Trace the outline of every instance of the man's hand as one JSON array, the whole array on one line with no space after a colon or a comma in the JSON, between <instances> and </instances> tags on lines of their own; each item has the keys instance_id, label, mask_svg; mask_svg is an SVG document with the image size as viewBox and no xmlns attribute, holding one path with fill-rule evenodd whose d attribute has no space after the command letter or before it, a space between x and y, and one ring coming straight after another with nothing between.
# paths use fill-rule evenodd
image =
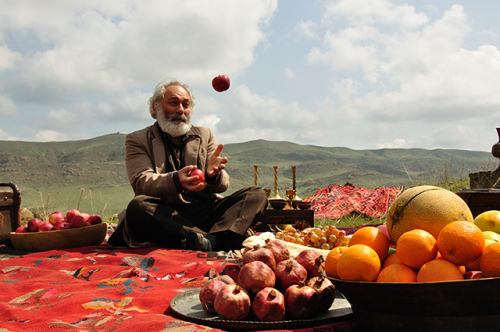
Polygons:
<instances>
[{"instance_id":1,"label":"man's hand","mask_svg":"<svg viewBox=\"0 0 500 332\"><path fill-rule=\"evenodd\" d=\"M221 157L220 155L222 150L224 146L224 144L219 144L216 150L212 156L211 157L206 172L208 177L212 178L216 176L219 172L225 168L225 163L229 162L227 157Z\"/></svg>"},{"instance_id":2,"label":"man's hand","mask_svg":"<svg viewBox=\"0 0 500 332\"><path fill-rule=\"evenodd\" d=\"M206 187L207 183L203 182L197 183L199 179L199 177L195 175L196 176L190 176L190 174L193 170L198 168L196 166L190 165L191 166L186 166L179 171L178 172L179 180L184 188L190 191L197 192L202 190Z\"/></svg>"}]
</instances>

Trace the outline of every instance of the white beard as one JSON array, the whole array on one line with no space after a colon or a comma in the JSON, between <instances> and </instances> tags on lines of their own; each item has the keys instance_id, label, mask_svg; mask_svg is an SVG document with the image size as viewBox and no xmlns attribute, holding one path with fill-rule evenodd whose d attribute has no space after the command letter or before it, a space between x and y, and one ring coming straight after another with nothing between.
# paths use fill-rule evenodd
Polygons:
<instances>
[{"instance_id":1,"label":"white beard","mask_svg":"<svg viewBox=\"0 0 500 332\"><path fill-rule=\"evenodd\" d=\"M161 110L161 111L157 113L157 120L160 127L163 131L173 137L178 137L187 134L191 128L191 114L188 118L184 115L179 115L175 114L170 117L167 117L165 111ZM176 123L171 121L181 119L183 122Z\"/></svg>"}]
</instances>

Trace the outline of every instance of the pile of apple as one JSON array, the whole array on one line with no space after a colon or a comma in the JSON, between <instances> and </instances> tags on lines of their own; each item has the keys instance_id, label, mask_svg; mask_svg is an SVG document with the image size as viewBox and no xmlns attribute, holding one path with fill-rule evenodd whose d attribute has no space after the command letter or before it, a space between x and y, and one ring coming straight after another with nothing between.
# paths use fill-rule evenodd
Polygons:
<instances>
[{"instance_id":1,"label":"pile of apple","mask_svg":"<svg viewBox=\"0 0 500 332\"><path fill-rule=\"evenodd\" d=\"M231 320L245 320L252 312L259 321L273 322L282 321L286 315L298 319L303 319L311 317L318 312L328 311L335 299L335 287L324 275L324 259L319 251L311 248L301 251L293 260L284 242L275 239L266 241L266 245L262 247L258 245L251 250L245 252L242 265L235 280L226 275L211 279L200 292L199 297L204 311L211 314L217 313L222 319Z\"/></svg>"},{"instance_id":2,"label":"pile of apple","mask_svg":"<svg viewBox=\"0 0 500 332\"><path fill-rule=\"evenodd\" d=\"M44 222L37 218L30 219L28 223L29 224L18 227L15 232L17 233L40 232L45 232L53 230L65 230L67 229L84 227L102 223L102 219L100 215L96 214L90 215L87 213L83 213L75 209L71 209L65 214L60 211L56 211L51 214L48 221Z\"/></svg>"}]
</instances>

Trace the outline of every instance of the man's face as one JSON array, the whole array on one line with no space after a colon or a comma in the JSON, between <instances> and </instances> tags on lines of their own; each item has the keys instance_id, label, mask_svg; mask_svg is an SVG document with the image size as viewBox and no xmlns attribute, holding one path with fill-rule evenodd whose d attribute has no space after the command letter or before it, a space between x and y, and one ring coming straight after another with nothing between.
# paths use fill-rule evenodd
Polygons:
<instances>
[{"instance_id":1,"label":"man's face","mask_svg":"<svg viewBox=\"0 0 500 332\"><path fill-rule=\"evenodd\" d=\"M182 136L188 132L191 126L191 102L189 94L183 87L176 85L166 87L164 96L161 101L161 109L153 108L157 116L158 123L163 131L174 137Z\"/></svg>"}]
</instances>

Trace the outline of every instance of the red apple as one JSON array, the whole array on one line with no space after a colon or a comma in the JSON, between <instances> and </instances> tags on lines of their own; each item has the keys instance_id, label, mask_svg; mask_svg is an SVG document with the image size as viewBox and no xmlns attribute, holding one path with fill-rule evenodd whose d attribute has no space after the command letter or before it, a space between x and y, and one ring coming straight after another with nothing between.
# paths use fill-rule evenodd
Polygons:
<instances>
[{"instance_id":1,"label":"red apple","mask_svg":"<svg viewBox=\"0 0 500 332\"><path fill-rule=\"evenodd\" d=\"M42 232L51 231L53 228L54 230L54 225L52 223L48 222L44 222L40 224L38 228L38 232Z\"/></svg>"},{"instance_id":2,"label":"red apple","mask_svg":"<svg viewBox=\"0 0 500 332\"><path fill-rule=\"evenodd\" d=\"M41 220L37 218L32 218L34 219L29 220L28 225L28 229L30 232L34 232L38 231L39 226L43 223L42 222Z\"/></svg>"},{"instance_id":3,"label":"red apple","mask_svg":"<svg viewBox=\"0 0 500 332\"><path fill-rule=\"evenodd\" d=\"M52 213L49 218L49 222L55 226L58 223L62 222L65 218L64 214L63 213L59 211L56 211Z\"/></svg>"},{"instance_id":4,"label":"red apple","mask_svg":"<svg viewBox=\"0 0 500 332\"><path fill-rule=\"evenodd\" d=\"M71 224L65 221L64 221L60 223L55 225L55 229L58 230L63 230L72 228Z\"/></svg>"},{"instance_id":5,"label":"red apple","mask_svg":"<svg viewBox=\"0 0 500 332\"><path fill-rule=\"evenodd\" d=\"M27 225L25 225L18 227L15 231L15 233L27 233L29 232L28 227Z\"/></svg>"},{"instance_id":6,"label":"red apple","mask_svg":"<svg viewBox=\"0 0 500 332\"><path fill-rule=\"evenodd\" d=\"M80 214L84 217L84 219L87 221L90 216L88 213L83 212L83 213Z\"/></svg>"},{"instance_id":7,"label":"red apple","mask_svg":"<svg viewBox=\"0 0 500 332\"><path fill-rule=\"evenodd\" d=\"M71 226L76 228L85 226L85 222L86 222L83 216L81 214L73 217L70 222Z\"/></svg>"},{"instance_id":8,"label":"red apple","mask_svg":"<svg viewBox=\"0 0 500 332\"><path fill-rule=\"evenodd\" d=\"M85 221L84 227L87 227L92 225L87 221Z\"/></svg>"},{"instance_id":9,"label":"red apple","mask_svg":"<svg viewBox=\"0 0 500 332\"><path fill-rule=\"evenodd\" d=\"M192 183L195 185L204 182L205 180L204 172L203 171L199 169L196 169L190 172L190 176L198 176L198 179L194 182Z\"/></svg>"},{"instance_id":10,"label":"red apple","mask_svg":"<svg viewBox=\"0 0 500 332\"><path fill-rule=\"evenodd\" d=\"M76 216L82 214L76 209L71 209L73 210L69 210L66 215L66 219L71 223L72 219Z\"/></svg>"},{"instance_id":11,"label":"red apple","mask_svg":"<svg viewBox=\"0 0 500 332\"><path fill-rule=\"evenodd\" d=\"M92 225L93 225L97 224L102 223L102 219L101 216L96 214L97 215L91 215L88 219L87 221Z\"/></svg>"},{"instance_id":12,"label":"red apple","mask_svg":"<svg viewBox=\"0 0 500 332\"><path fill-rule=\"evenodd\" d=\"M228 76L226 75L220 75L213 78L212 83L213 88L217 91L220 92L222 92L228 90L230 86L230 80Z\"/></svg>"}]
</instances>

